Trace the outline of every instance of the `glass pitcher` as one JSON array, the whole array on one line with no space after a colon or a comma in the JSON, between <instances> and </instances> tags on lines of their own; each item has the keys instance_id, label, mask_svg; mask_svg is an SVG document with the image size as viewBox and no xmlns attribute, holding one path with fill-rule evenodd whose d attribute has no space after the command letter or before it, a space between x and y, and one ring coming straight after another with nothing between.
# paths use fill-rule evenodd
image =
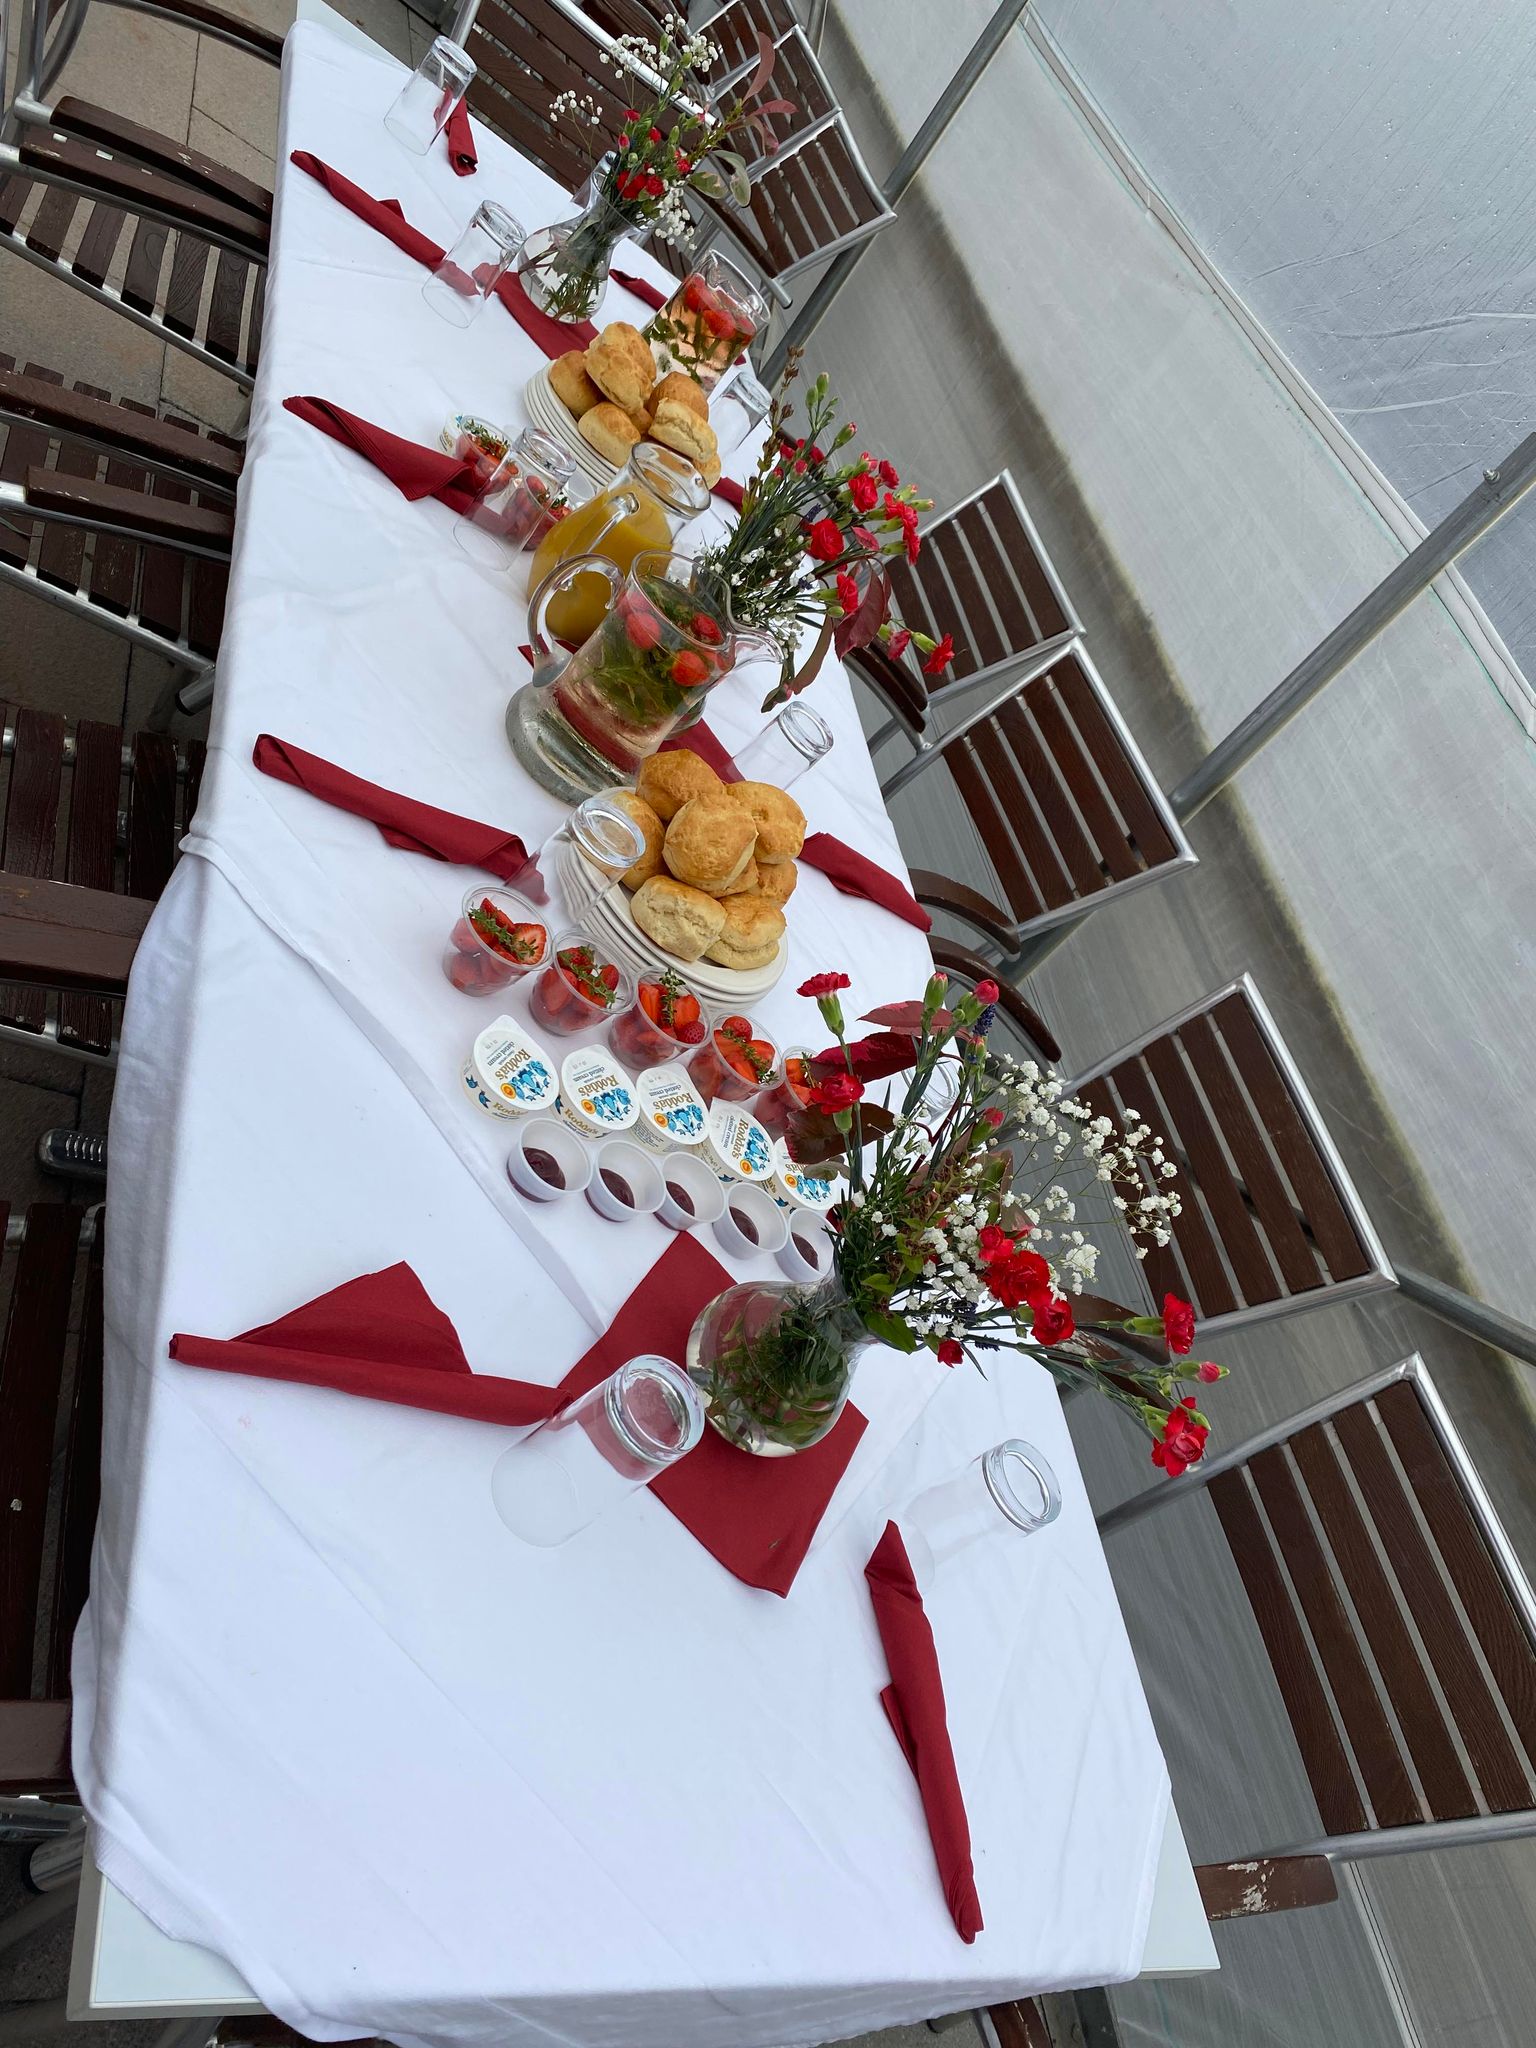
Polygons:
<instances>
[{"instance_id":1,"label":"glass pitcher","mask_svg":"<svg viewBox=\"0 0 1536 2048\"><path fill-rule=\"evenodd\" d=\"M528 586L532 595L557 566L577 556L600 555L621 572L627 572L641 551L671 551L677 533L710 504L709 489L687 458L656 443L641 443L613 484L550 529L535 550ZM575 646L595 632L614 597L609 583L599 573L583 573L561 585L547 614L550 633Z\"/></svg>"},{"instance_id":2,"label":"glass pitcher","mask_svg":"<svg viewBox=\"0 0 1536 2048\"><path fill-rule=\"evenodd\" d=\"M761 650L778 662L781 651L769 634L739 626L731 612L728 593L717 581L702 585L692 562L669 551L640 552L625 573L602 555L581 555L563 563L533 592L527 629L535 663L534 679L513 697L507 713L507 732L517 758L540 785L572 801L630 778L673 732L696 718L706 695L739 660ZM569 655L551 636L557 600L578 579L596 581L604 592L598 627Z\"/></svg>"}]
</instances>

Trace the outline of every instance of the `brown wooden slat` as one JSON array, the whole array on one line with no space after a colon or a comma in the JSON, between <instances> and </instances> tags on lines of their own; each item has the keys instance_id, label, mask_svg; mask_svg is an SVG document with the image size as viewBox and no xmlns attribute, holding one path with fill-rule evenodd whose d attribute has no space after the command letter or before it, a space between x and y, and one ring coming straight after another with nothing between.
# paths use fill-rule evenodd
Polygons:
<instances>
[{"instance_id":1,"label":"brown wooden slat","mask_svg":"<svg viewBox=\"0 0 1536 2048\"><path fill-rule=\"evenodd\" d=\"M1246 1859L1235 1863L1195 1866L1195 1875L1208 1920L1216 1921L1331 1903L1338 1899L1337 1885L1329 1859L1319 1856Z\"/></svg>"},{"instance_id":2,"label":"brown wooden slat","mask_svg":"<svg viewBox=\"0 0 1536 2048\"><path fill-rule=\"evenodd\" d=\"M72 266L75 275L92 284L99 286L105 283L129 217L119 208L101 203L92 206L89 218Z\"/></svg>"},{"instance_id":3,"label":"brown wooden slat","mask_svg":"<svg viewBox=\"0 0 1536 2048\"><path fill-rule=\"evenodd\" d=\"M1265 1042L1241 990L1217 1005L1212 1015L1253 1098L1302 1209L1306 1227L1319 1246L1334 1281L1367 1273L1371 1260L1355 1232L1332 1179Z\"/></svg>"},{"instance_id":4,"label":"brown wooden slat","mask_svg":"<svg viewBox=\"0 0 1536 2048\"><path fill-rule=\"evenodd\" d=\"M1288 1194L1273 1165L1249 1105L1232 1072L1224 1047L1206 1016L1200 1016L1181 1026L1181 1037L1213 1109L1214 1116L1236 1160L1240 1189L1245 1190L1255 1220L1280 1270L1286 1292L1299 1295L1317 1289L1326 1279L1297 1219Z\"/></svg>"},{"instance_id":5,"label":"brown wooden slat","mask_svg":"<svg viewBox=\"0 0 1536 2048\"><path fill-rule=\"evenodd\" d=\"M954 515L953 530L957 541L963 534L975 563L975 571L1000 617L1005 644L1012 651L1035 646L1053 633L1065 630L1065 620L1045 628L1028 603L1018 580L1020 563L1004 558L988 520L984 501L978 499ZM1029 557L1029 542L1015 520L1016 544L1020 555Z\"/></svg>"},{"instance_id":6,"label":"brown wooden slat","mask_svg":"<svg viewBox=\"0 0 1536 2048\"><path fill-rule=\"evenodd\" d=\"M844 140L835 126L809 139L785 161L808 175L824 208L835 236L853 233L871 216Z\"/></svg>"},{"instance_id":7,"label":"brown wooden slat","mask_svg":"<svg viewBox=\"0 0 1536 2048\"><path fill-rule=\"evenodd\" d=\"M1152 868L1175 858L1179 850L1154 807L1146 785L1076 657L1068 655L1049 672L1087 748L1147 867Z\"/></svg>"},{"instance_id":8,"label":"brown wooden slat","mask_svg":"<svg viewBox=\"0 0 1536 2048\"><path fill-rule=\"evenodd\" d=\"M1344 1479L1339 1460L1322 1425L1314 1425L1289 1438L1289 1444L1352 1599L1406 1742L1434 1819L1464 1818L1478 1811L1476 1799L1386 1575L1379 1562L1364 1519Z\"/></svg>"},{"instance_id":9,"label":"brown wooden slat","mask_svg":"<svg viewBox=\"0 0 1536 2048\"><path fill-rule=\"evenodd\" d=\"M91 480L69 477L60 470L33 469L27 472L22 482L28 505L63 513L89 524L99 521L132 527L174 541L227 548L233 539L233 516L228 507L166 502L172 494L162 487L152 497Z\"/></svg>"},{"instance_id":10,"label":"brown wooden slat","mask_svg":"<svg viewBox=\"0 0 1536 2048\"><path fill-rule=\"evenodd\" d=\"M1153 1244L1148 1245L1146 1259L1140 1262L1153 1304L1160 1310L1164 1295L1171 1292L1181 1297L1193 1299L1194 1290L1171 1249ZM1078 1093L1091 1107L1095 1115L1108 1117L1118 1127L1123 1123L1121 1108L1111 1091L1106 1079L1099 1078L1080 1085ZM1138 1102L1137 1107L1149 1108L1144 1095Z\"/></svg>"},{"instance_id":11,"label":"brown wooden slat","mask_svg":"<svg viewBox=\"0 0 1536 2048\"><path fill-rule=\"evenodd\" d=\"M240 360L240 339L245 293L251 267L241 258L222 249L218 254L208 318L207 342L210 352L224 360L234 363Z\"/></svg>"},{"instance_id":12,"label":"brown wooden slat","mask_svg":"<svg viewBox=\"0 0 1536 2048\"><path fill-rule=\"evenodd\" d=\"M71 1712L68 1700L34 1701L24 1700L0 1700L0 1793L60 1797L74 1797L70 1734Z\"/></svg>"},{"instance_id":13,"label":"brown wooden slat","mask_svg":"<svg viewBox=\"0 0 1536 2048\"><path fill-rule=\"evenodd\" d=\"M130 213L152 203L179 228L229 237L235 247L258 260L266 260L270 231L247 211L230 205L172 177L150 169L125 156L110 156L91 144L54 136L46 130L25 130L18 151L24 171L53 172L79 184L88 195L123 205Z\"/></svg>"},{"instance_id":14,"label":"brown wooden slat","mask_svg":"<svg viewBox=\"0 0 1536 2048\"><path fill-rule=\"evenodd\" d=\"M31 366L26 374L0 369L0 413L29 421L60 435L77 435L116 453L172 462L221 492L234 493L243 460L238 450L177 423L158 419L151 410L115 404L97 387L81 384L66 389L57 373Z\"/></svg>"},{"instance_id":15,"label":"brown wooden slat","mask_svg":"<svg viewBox=\"0 0 1536 2048\"><path fill-rule=\"evenodd\" d=\"M115 535L97 534L92 555L89 595L91 603L124 616L132 609L138 576L138 550L132 542ZM108 484L118 488L143 488L144 472L109 458L104 477ZM87 398L101 401L104 410L110 403L110 394L96 387L80 383L75 390ZM134 428L121 406L110 406L111 411L123 418L124 428L131 434Z\"/></svg>"},{"instance_id":16,"label":"brown wooden slat","mask_svg":"<svg viewBox=\"0 0 1536 2048\"><path fill-rule=\"evenodd\" d=\"M137 899L79 888L63 883L0 872L0 976L39 989L81 989L118 996L125 994L128 975L151 908Z\"/></svg>"},{"instance_id":17,"label":"brown wooden slat","mask_svg":"<svg viewBox=\"0 0 1536 2048\"><path fill-rule=\"evenodd\" d=\"M1209 1117L1179 1053L1180 1033L1168 1034L1147 1046L1142 1056L1153 1075L1178 1138L1179 1149L1187 1158L1189 1175L1198 1188L1234 1272L1243 1303L1249 1306L1282 1298L1282 1291ZM1191 1036L1196 1049L1202 1042L1197 1032Z\"/></svg>"},{"instance_id":18,"label":"brown wooden slat","mask_svg":"<svg viewBox=\"0 0 1536 2048\"><path fill-rule=\"evenodd\" d=\"M0 231L8 235L14 232L30 198L37 188L33 180L15 176L0 181Z\"/></svg>"},{"instance_id":19,"label":"brown wooden slat","mask_svg":"<svg viewBox=\"0 0 1536 2048\"><path fill-rule=\"evenodd\" d=\"M1011 642L995 619L980 580L966 552L958 529L948 523L923 539L917 563L912 566L913 580L921 584L930 635L937 638L946 630L952 631L958 648L963 648L968 658L966 666L954 665L956 679L1004 661L1024 642ZM912 623L903 609L900 615L905 623Z\"/></svg>"},{"instance_id":20,"label":"brown wooden slat","mask_svg":"<svg viewBox=\"0 0 1536 2048\"><path fill-rule=\"evenodd\" d=\"M90 1560L100 1495L103 1377L103 1283L104 1219L100 1219L88 1258L65 1451L65 1466L50 1621L46 1687L49 1697L64 1699L70 1694L70 1660L74 1631L89 1590Z\"/></svg>"},{"instance_id":21,"label":"brown wooden slat","mask_svg":"<svg viewBox=\"0 0 1536 2048\"><path fill-rule=\"evenodd\" d=\"M11 423L5 430L4 448L0 455L0 481L19 484L28 469L46 461L50 440L46 433L30 425ZM30 537L36 530L37 522L8 518L0 519L0 558L19 566L25 563L30 552ZM35 364L27 364L26 375L40 382L59 381L58 374ZM8 370L13 368L13 359L6 357L3 365Z\"/></svg>"},{"instance_id":22,"label":"brown wooden slat","mask_svg":"<svg viewBox=\"0 0 1536 2048\"><path fill-rule=\"evenodd\" d=\"M1053 2048L1052 2037L1040 2007L1034 2000L1016 2000L1004 2005L988 2007L988 2014L999 2048Z\"/></svg>"},{"instance_id":23,"label":"brown wooden slat","mask_svg":"<svg viewBox=\"0 0 1536 2048\"><path fill-rule=\"evenodd\" d=\"M930 870L912 869L909 873L913 894L926 907L946 910L993 940L1007 952L1018 951L1018 931L1012 920L985 896L954 878Z\"/></svg>"},{"instance_id":24,"label":"brown wooden slat","mask_svg":"<svg viewBox=\"0 0 1536 2048\"><path fill-rule=\"evenodd\" d=\"M71 1205L38 1203L30 1207L15 1272L0 1375L0 1499L6 1510L0 1517L0 1697L25 1700L31 1692L34 1632L40 1600L40 1575L60 1386L68 1335L75 1257L82 1212Z\"/></svg>"},{"instance_id":25,"label":"brown wooden slat","mask_svg":"<svg viewBox=\"0 0 1536 2048\"><path fill-rule=\"evenodd\" d=\"M1406 1826L1425 1818L1389 1721L1282 1448L1277 1447L1256 1455L1249 1463L1249 1472L1262 1500L1371 1803L1377 1825Z\"/></svg>"},{"instance_id":26,"label":"brown wooden slat","mask_svg":"<svg viewBox=\"0 0 1536 2048\"><path fill-rule=\"evenodd\" d=\"M192 147L127 119L112 110L66 95L54 105L52 126L59 131L122 153L251 216L259 222L271 224L272 192Z\"/></svg>"},{"instance_id":27,"label":"brown wooden slat","mask_svg":"<svg viewBox=\"0 0 1536 2048\"><path fill-rule=\"evenodd\" d=\"M988 581L1006 625L1011 625L1016 607L1020 622L1037 643L1070 630L1071 620L1005 483L999 478L960 517L983 577Z\"/></svg>"},{"instance_id":28,"label":"brown wooden slat","mask_svg":"<svg viewBox=\"0 0 1536 2048\"><path fill-rule=\"evenodd\" d=\"M120 727L82 720L75 727L76 754L72 777L66 856L65 879L76 886L108 891L114 886L118 809L123 734ZM113 1039L113 1008L106 1000L96 995L64 994L59 998L58 1027L60 1044L103 1054L110 1053Z\"/></svg>"},{"instance_id":29,"label":"brown wooden slat","mask_svg":"<svg viewBox=\"0 0 1536 2048\"><path fill-rule=\"evenodd\" d=\"M131 896L157 901L171 874L175 862L177 775L175 744L167 735L141 732L134 736L129 802L126 887Z\"/></svg>"},{"instance_id":30,"label":"brown wooden slat","mask_svg":"<svg viewBox=\"0 0 1536 2048\"><path fill-rule=\"evenodd\" d=\"M16 737L0 861L7 876L44 877L53 873L65 733L64 720L25 706L15 712ZM47 1014L47 996L36 987L0 987L0 1020L30 1031L41 1031Z\"/></svg>"},{"instance_id":31,"label":"brown wooden slat","mask_svg":"<svg viewBox=\"0 0 1536 2048\"><path fill-rule=\"evenodd\" d=\"M228 588L229 570L225 564L208 560L196 560L190 566L187 639L194 651L216 658L221 640L223 620Z\"/></svg>"},{"instance_id":32,"label":"brown wooden slat","mask_svg":"<svg viewBox=\"0 0 1536 2048\"><path fill-rule=\"evenodd\" d=\"M820 145L818 138L785 157L762 183L772 182L776 216L794 256L801 261L821 250L841 232L847 208L838 209L829 201L811 162Z\"/></svg>"},{"instance_id":33,"label":"brown wooden slat","mask_svg":"<svg viewBox=\"0 0 1536 2048\"><path fill-rule=\"evenodd\" d=\"M1064 793L1056 771L1032 721L1035 688L1031 685L1021 696L1008 702L980 731L996 728L1007 741L1022 779L1040 808L1053 854L1069 878L1069 891L1057 901L1082 899L1096 894L1105 885L1098 859Z\"/></svg>"},{"instance_id":34,"label":"brown wooden slat","mask_svg":"<svg viewBox=\"0 0 1536 2048\"><path fill-rule=\"evenodd\" d=\"M1536 1762L1536 1652L1472 1515L1463 1492L1414 1391L1400 1384L1377 1397L1377 1406L1461 1600L1528 1756Z\"/></svg>"},{"instance_id":35,"label":"brown wooden slat","mask_svg":"<svg viewBox=\"0 0 1536 2048\"><path fill-rule=\"evenodd\" d=\"M1340 1412L1333 1421L1343 1452L1366 1501L1489 1806L1498 1811L1513 1811L1531 1802L1524 1768L1510 1741L1456 1610L1445 1590L1431 1552L1416 1521L1367 1404L1361 1403Z\"/></svg>"},{"instance_id":36,"label":"brown wooden slat","mask_svg":"<svg viewBox=\"0 0 1536 2048\"><path fill-rule=\"evenodd\" d=\"M241 360L247 370L254 374L259 356L263 320L266 273L266 266L256 266L247 321L246 340Z\"/></svg>"},{"instance_id":37,"label":"brown wooden slat","mask_svg":"<svg viewBox=\"0 0 1536 2048\"><path fill-rule=\"evenodd\" d=\"M1142 871L1137 853L1105 798L1075 730L1067 718L1050 674L1028 688L1028 704L1061 778L1074 801L1102 866L1109 871L1102 879L1104 885L1133 878Z\"/></svg>"},{"instance_id":38,"label":"brown wooden slat","mask_svg":"<svg viewBox=\"0 0 1536 2048\"><path fill-rule=\"evenodd\" d=\"M1007 904L1021 923L1044 912L1047 900L1031 868L1014 844L1011 822L1039 840L1039 829L1026 807L1019 808L1010 822L987 773L978 747L969 736L946 748L943 759L997 874Z\"/></svg>"},{"instance_id":39,"label":"brown wooden slat","mask_svg":"<svg viewBox=\"0 0 1536 2048\"><path fill-rule=\"evenodd\" d=\"M170 331L189 337L197 336L201 315L201 305L208 264L214 252L211 245L187 234L180 234L176 238L169 281L166 288L164 319Z\"/></svg>"},{"instance_id":40,"label":"brown wooden slat","mask_svg":"<svg viewBox=\"0 0 1536 2048\"><path fill-rule=\"evenodd\" d=\"M1014 741L1018 720L1006 725L1001 717L993 717L975 726L962 745L977 758L994 792L994 804L1026 859L1034 887L1046 908L1059 908L1074 900L1073 877L1055 842L1051 817L1040 820L1029 797L1045 793L1031 788L1031 772L1043 770L1043 754L1026 729L1021 744L1023 756L1006 742Z\"/></svg>"},{"instance_id":41,"label":"brown wooden slat","mask_svg":"<svg viewBox=\"0 0 1536 2048\"><path fill-rule=\"evenodd\" d=\"M77 591L81 586L86 538L84 530L55 522L44 525L38 561L38 572L41 579L66 590ZM44 472L51 477L73 477L94 483L100 461L95 451L76 441L64 440L57 451L54 469Z\"/></svg>"},{"instance_id":42,"label":"brown wooden slat","mask_svg":"<svg viewBox=\"0 0 1536 2048\"><path fill-rule=\"evenodd\" d=\"M1326 1832L1331 1834L1364 1830L1368 1819L1323 1689L1266 1533L1240 1472L1231 1472L1212 1479L1208 1488L1244 1585L1271 1662Z\"/></svg>"},{"instance_id":43,"label":"brown wooden slat","mask_svg":"<svg viewBox=\"0 0 1536 2048\"><path fill-rule=\"evenodd\" d=\"M161 223L139 218L135 224L122 290L124 301L141 312L151 313L155 310L159 292L159 283L171 230Z\"/></svg>"},{"instance_id":44,"label":"brown wooden slat","mask_svg":"<svg viewBox=\"0 0 1536 2048\"><path fill-rule=\"evenodd\" d=\"M43 199L26 233L27 245L51 260L57 260L62 251L76 213L82 202L78 194L58 186L44 187Z\"/></svg>"},{"instance_id":45,"label":"brown wooden slat","mask_svg":"<svg viewBox=\"0 0 1536 2048\"><path fill-rule=\"evenodd\" d=\"M1222 1263L1217 1240L1192 1187L1181 1189L1182 1209L1169 1220L1179 1258L1187 1275L1188 1296L1201 1319L1232 1312L1241 1304ZM1174 1107L1165 1104L1160 1111L1152 1071L1144 1054L1133 1056L1115 1069L1111 1078L1120 1097L1140 1109L1154 1129L1162 1121L1165 1146L1187 1152Z\"/></svg>"}]
</instances>

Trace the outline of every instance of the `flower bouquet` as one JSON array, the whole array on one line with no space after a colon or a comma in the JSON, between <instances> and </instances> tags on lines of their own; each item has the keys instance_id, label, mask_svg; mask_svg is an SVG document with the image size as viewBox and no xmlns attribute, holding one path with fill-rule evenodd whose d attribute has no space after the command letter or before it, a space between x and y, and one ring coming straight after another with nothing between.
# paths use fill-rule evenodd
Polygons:
<instances>
[{"instance_id":1,"label":"flower bouquet","mask_svg":"<svg viewBox=\"0 0 1536 2048\"><path fill-rule=\"evenodd\" d=\"M848 1189L831 1212L835 1272L817 1288L762 1282L726 1290L703 1310L690 1340L688 1367L708 1400L711 1423L731 1440L760 1453L802 1448L822 1438L841 1415L859 1353L875 1340L907 1353L927 1347L947 1366L1001 1351L1026 1352L1066 1386L1087 1386L1128 1410L1153 1439L1152 1460L1174 1477L1202 1457L1210 1426L1185 1378L1208 1385L1226 1371L1210 1360L1186 1367L1196 1340L1191 1306L1169 1293L1160 1315L1142 1315L1085 1293L1099 1256L1077 1220L1077 1201L1090 1186L1102 1190L1129 1228L1139 1256L1168 1243L1179 1208L1174 1167L1146 1124L1131 1114L1120 1128L1035 1065L992 1053L987 1041L996 986L985 982L947 1008L947 978L935 973L920 1001L888 1004L862 1019L877 1029L850 1041L839 1002L845 974L813 976L798 992L815 1000L835 1043L810 1061L810 1102L790 1113L787 1143L797 1162L844 1174ZM871 1100L872 1085L905 1074L897 1106Z\"/></svg>"},{"instance_id":2,"label":"flower bouquet","mask_svg":"<svg viewBox=\"0 0 1536 2048\"><path fill-rule=\"evenodd\" d=\"M572 321L587 318L600 300L615 245L626 236L654 232L671 243L687 243L694 227L682 194L689 188L717 201L729 195L743 206L751 195L744 158L726 145L730 136L748 127L766 152L778 146L771 117L795 111L792 101L762 98L773 75L775 53L771 41L759 31L760 61L754 73L725 107L714 107L700 81L719 53L705 34L691 34L680 15L666 15L653 42L644 36L621 35L598 60L620 72L614 87L626 92L630 78L647 88L642 104L626 108L620 131L578 199L585 209L579 216L531 235L518 259L518 274L533 303L556 318ZM596 98L567 90L550 102L551 119L577 129L584 141L603 120Z\"/></svg>"},{"instance_id":3,"label":"flower bouquet","mask_svg":"<svg viewBox=\"0 0 1536 2048\"><path fill-rule=\"evenodd\" d=\"M852 421L833 429L839 407L824 373L806 387L806 434L792 436L790 388L799 373L801 351L791 349L757 468L746 486L739 520L729 537L697 554L698 573L713 575L730 590L734 617L773 635L785 650L780 682L762 703L765 713L809 686L830 645L840 657L879 638L894 659L914 644L924 656L924 672L939 675L954 657L949 633L937 641L893 618L885 560L898 554L914 562L921 551L917 517L933 503L902 483L891 461L867 453L843 456L858 432ZM819 628L815 649L797 674L795 645L805 628Z\"/></svg>"}]
</instances>

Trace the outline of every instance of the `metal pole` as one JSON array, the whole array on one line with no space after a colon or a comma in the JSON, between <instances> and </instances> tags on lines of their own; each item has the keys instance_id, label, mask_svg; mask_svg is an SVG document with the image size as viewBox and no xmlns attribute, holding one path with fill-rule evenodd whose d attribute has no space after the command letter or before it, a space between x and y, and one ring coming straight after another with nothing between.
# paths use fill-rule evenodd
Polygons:
<instances>
[{"instance_id":1,"label":"metal pole","mask_svg":"<svg viewBox=\"0 0 1536 2048\"><path fill-rule=\"evenodd\" d=\"M1184 823L1206 805L1241 769L1448 566L1504 516L1536 481L1536 435L1528 436L1497 469L1486 471L1482 482L1402 560L1334 630L1169 794L1174 814Z\"/></svg>"},{"instance_id":2,"label":"metal pole","mask_svg":"<svg viewBox=\"0 0 1536 2048\"><path fill-rule=\"evenodd\" d=\"M451 42L462 48L475 22L480 0L460 0L443 32ZM447 0L442 11L447 14Z\"/></svg>"},{"instance_id":3,"label":"metal pole","mask_svg":"<svg viewBox=\"0 0 1536 2048\"><path fill-rule=\"evenodd\" d=\"M1438 1318L1479 1341L1536 1366L1536 1330L1419 1271L1398 1266L1395 1273L1402 1293Z\"/></svg>"},{"instance_id":4,"label":"metal pole","mask_svg":"<svg viewBox=\"0 0 1536 2048\"><path fill-rule=\"evenodd\" d=\"M1029 0L1002 0L882 186L882 195L889 207L895 208L1027 6ZM797 316L765 359L761 380L771 387L781 375L790 346L803 346L820 322L849 275L871 245L872 236L833 259Z\"/></svg>"}]
</instances>

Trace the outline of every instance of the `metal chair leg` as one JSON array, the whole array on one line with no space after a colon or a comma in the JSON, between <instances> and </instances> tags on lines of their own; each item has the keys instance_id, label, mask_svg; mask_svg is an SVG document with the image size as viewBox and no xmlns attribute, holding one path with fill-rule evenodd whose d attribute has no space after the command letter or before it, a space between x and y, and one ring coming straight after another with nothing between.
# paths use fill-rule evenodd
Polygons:
<instances>
[{"instance_id":1,"label":"metal chair leg","mask_svg":"<svg viewBox=\"0 0 1536 2048\"><path fill-rule=\"evenodd\" d=\"M82 1818L68 1834L41 1843L32 1850L27 1862L26 1881L31 1889L44 1896L71 1886L77 1887L83 1867L86 1836L85 1824Z\"/></svg>"},{"instance_id":2,"label":"metal chair leg","mask_svg":"<svg viewBox=\"0 0 1536 2048\"><path fill-rule=\"evenodd\" d=\"M69 1128L55 1127L42 1133L37 1143L36 1154L40 1168L54 1177L104 1184L107 1176L107 1140L105 1136L86 1134Z\"/></svg>"},{"instance_id":3,"label":"metal chair leg","mask_svg":"<svg viewBox=\"0 0 1536 2048\"><path fill-rule=\"evenodd\" d=\"M214 692L215 682L213 670L209 670L175 692L175 707L184 714L192 715L206 707L210 703Z\"/></svg>"}]
</instances>

